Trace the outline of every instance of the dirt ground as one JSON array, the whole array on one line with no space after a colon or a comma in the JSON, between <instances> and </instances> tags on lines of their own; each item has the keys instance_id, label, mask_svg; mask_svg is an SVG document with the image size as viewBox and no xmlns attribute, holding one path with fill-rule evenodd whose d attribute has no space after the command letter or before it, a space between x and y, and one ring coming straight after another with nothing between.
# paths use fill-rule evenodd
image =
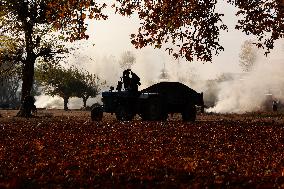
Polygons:
<instances>
[{"instance_id":1,"label":"dirt ground","mask_svg":"<svg viewBox=\"0 0 284 189\"><path fill-rule=\"evenodd\" d=\"M88 117L90 117L90 111L72 110L67 111L60 109L59 110L55 109L38 109L36 114L34 115L38 117L38 118L47 117L58 117L62 116L64 117L73 116L73 117L75 116L81 119L85 119ZM2 118L10 118L15 117L18 111L19 110L1 110L0 108L0 113L2 116Z\"/></svg>"},{"instance_id":2,"label":"dirt ground","mask_svg":"<svg viewBox=\"0 0 284 189\"><path fill-rule=\"evenodd\" d=\"M268 112L261 111L259 112L254 112L242 114L227 114L207 113L201 114L199 113L197 117L197 121L216 121L229 120L235 121L240 120L238 121L267 122L271 122L284 123L284 111L278 112L266 111ZM85 111L73 109L73 110L66 111L62 109L39 109L35 115L36 118L31 119L55 118L56 119L61 117L64 118L75 118L79 120L90 120L91 116L90 111ZM8 120L23 119L15 117L18 111L18 110L0 110L0 114L3 122L6 118ZM174 115L169 114L167 121L180 121L181 117L180 114L172 114ZM104 113L103 121L116 121L115 115L108 114ZM140 116L136 116L134 120L141 120Z\"/></svg>"},{"instance_id":3,"label":"dirt ground","mask_svg":"<svg viewBox=\"0 0 284 189\"><path fill-rule=\"evenodd\" d=\"M181 121L181 117L177 114L169 117L167 121L161 122L142 121L138 116L132 122L121 122L116 120L114 115L106 114L101 122L93 122L90 118L90 112L77 110L66 111L62 110L38 110L36 117L27 119L14 117L18 111L10 110L0 110L0 170L0 188L207 188L284 188L284 113L258 112L243 114L199 114L195 123L186 123Z\"/></svg>"}]
</instances>

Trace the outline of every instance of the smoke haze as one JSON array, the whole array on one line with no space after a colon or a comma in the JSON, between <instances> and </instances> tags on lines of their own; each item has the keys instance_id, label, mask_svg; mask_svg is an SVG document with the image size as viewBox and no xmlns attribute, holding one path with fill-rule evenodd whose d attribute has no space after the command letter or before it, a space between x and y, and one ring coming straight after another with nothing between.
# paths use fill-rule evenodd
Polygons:
<instances>
[{"instance_id":1,"label":"smoke haze","mask_svg":"<svg viewBox=\"0 0 284 189\"><path fill-rule=\"evenodd\" d=\"M224 113L242 113L260 110L268 97L284 102L283 92L284 86L284 77L283 73L284 67L284 56L279 49L267 58L259 58L253 70L249 73L230 73L231 77L218 83L212 92L206 85L207 79L201 72L199 67L195 64L191 64L183 61L179 62L171 58L165 59L163 54L159 53L154 56L146 50L140 54L136 54L136 62L131 69L140 76L142 85L139 87L142 89L147 87L154 83L159 82L159 75L164 66L169 76L168 81L178 81L185 84L199 92L206 91L205 97L210 98L216 96L214 107L208 109L209 112ZM106 90L111 86L115 86L122 75L122 69L119 67L118 58L112 55L104 56L95 55L95 60L91 59L82 61L79 55L74 63L82 67L87 70L99 75L102 81L107 81L107 84L101 89ZM63 102L62 98L56 97L53 98L46 96L37 97L36 106L43 108L63 108ZM69 102L69 108L74 109L81 108L83 103L81 99L75 98L71 98ZM86 104L89 106L96 102L100 101L100 95L95 99L89 99ZM258 56L263 57L261 53ZM267 96L271 94L274 96Z\"/></svg>"},{"instance_id":2,"label":"smoke haze","mask_svg":"<svg viewBox=\"0 0 284 189\"><path fill-rule=\"evenodd\" d=\"M280 102L284 102L284 76L283 72L284 68L284 64L283 41L279 41L278 45L275 48L268 58L264 58L263 52L259 53L258 61L256 63L252 71L244 74L234 75L233 79L221 82L218 84L216 104L213 108L208 109L209 112L226 113L242 113L261 110L264 108L268 108L271 109L272 105L272 99ZM268 107L264 106L268 105Z\"/></svg>"}]
</instances>

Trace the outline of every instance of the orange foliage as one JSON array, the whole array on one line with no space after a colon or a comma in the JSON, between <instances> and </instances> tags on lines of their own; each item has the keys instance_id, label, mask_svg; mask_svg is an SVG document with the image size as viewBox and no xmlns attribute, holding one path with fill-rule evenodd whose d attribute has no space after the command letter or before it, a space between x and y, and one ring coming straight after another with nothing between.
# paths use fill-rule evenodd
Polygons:
<instances>
[{"instance_id":1,"label":"orange foliage","mask_svg":"<svg viewBox=\"0 0 284 189\"><path fill-rule=\"evenodd\" d=\"M102 13L102 9L106 8L106 3L100 4L97 3L92 0L64 0L66 1L49 0L48 6L46 8L46 15L48 22L52 23L57 30L64 29L66 34L70 34L68 36L69 41L73 41L79 39L88 39L89 36L84 33L87 29L87 24L84 23L87 18L91 19L95 18L96 19L107 19L107 16Z\"/></svg>"},{"instance_id":2,"label":"orange foliage","mask_svg":"<svg viewBox=\"0 0 284 189\"><path fill-rule=\"evenodd\" d=\"M181 56L191 61L195 58L204 61L212 61L212 54L217 54L224 49L219 42L219 35L221 30L227 30L227 26L222 23L223 14L218 13L215 8L218 1L181 0L162 0L158 1L142 0L117 0L116 11L122 15L129 15L137 12L142 22L137 34L132 36L132 42L136 48L141 48L150 45L160 48L161 43L171 42L174 46L170 45L167 49L176 57ZM257 36L259 41L258 47L266 48L268 53L273 47L274 41L284 37L284 0L274 0L270 1L264 0L225 0L240 9L237 15L240 18L236 29L241 30L247 34L251 34Z\"/></svg>"}]
</instances>

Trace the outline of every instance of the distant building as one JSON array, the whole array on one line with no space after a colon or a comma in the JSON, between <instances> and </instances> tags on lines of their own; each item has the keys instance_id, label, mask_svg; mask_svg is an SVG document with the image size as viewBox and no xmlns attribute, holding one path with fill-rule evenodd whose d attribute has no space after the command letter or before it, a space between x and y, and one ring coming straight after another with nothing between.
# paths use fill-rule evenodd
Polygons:
<instances>
[{"instance_id":1,"label":"distant building","mask_svg":"<svg viewBox=\"0 0 284 189\"><path fill-rule=\"evenodd\" d=\"M159 82L168 81L169 81L170 76L169 75L165 67L165 62L164 65L159 76Z\"/></svg>"}]
</instances>

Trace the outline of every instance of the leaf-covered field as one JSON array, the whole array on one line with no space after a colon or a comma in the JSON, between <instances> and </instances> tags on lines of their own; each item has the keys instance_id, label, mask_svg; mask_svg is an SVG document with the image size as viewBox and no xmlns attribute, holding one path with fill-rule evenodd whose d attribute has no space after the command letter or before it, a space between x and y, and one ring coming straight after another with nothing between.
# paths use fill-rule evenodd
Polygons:
<instances>
[{"instance_id":1,"label":"leaf-covered field","mask_svg":"<svg viewBox=\"0 0 284 189\"><path fill-rule=\"evenodd\" d=\"M179 116L170 117L167 122L143 122L137 118L131 122L117 122L112 115L105 115L103 121L98 123L90 120L89 112L72 111L68 112L58 111L39 111L37 118L26 119L13 117L15 112L2 110L0 120L0 188L206 188L284 188L284 119L283 114L264 113L258 113L238 115L232 114L227 115L209 114L199 115L196 123L185 123L181 121Z\"/></svg>"}]
</instances>

